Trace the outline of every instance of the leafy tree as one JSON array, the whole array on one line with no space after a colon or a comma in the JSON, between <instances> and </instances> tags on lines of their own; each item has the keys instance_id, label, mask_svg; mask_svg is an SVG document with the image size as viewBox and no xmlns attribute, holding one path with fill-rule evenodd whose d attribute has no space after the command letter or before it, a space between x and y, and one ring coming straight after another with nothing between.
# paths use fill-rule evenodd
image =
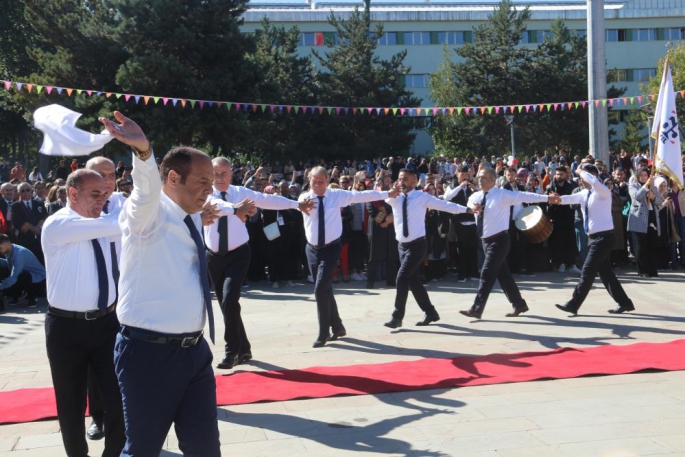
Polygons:
<instances>
[{"instance_id":1,"label":"leafy tree","mask_svg":"<svg viewBox=\"0 0 685 457\"><path fill-rule=\"evenodd\" d=\"M575 101L585 99L587 90L586 49L585 40L571 31L560 21L553 22L550 35L536 48L521 45L530 15L528 8L518 11L510 0L502 0L488 21L473 29L474 42L465 44L455 51L464 60L455 64L447 52L439 71L431 77L431 96L439 106L504 106ZM517 152L528 155L549 148L563 148L575 153L587 151L587 111L580 109L571 109L562 103L557 111L532 111L514 114ZM510 150L510 131L504 117L492 114L435 118L430 132L440 153L475 152L479 154L507 154Z\"/></svg>"},{"instance_id":2,"label":"leafy tree","mask_svg":"<svg viewBox=\"0 0 685 457\"><path fill-rule=\"evenodd\" d=\"M356 8L347 21L331 15L328 22L334 27L336 39L326 44L332 48L326 53L312 52L322 69L315 82L317 100L321 106L391 107L406 106L418 106L421 101L405 88L403 78L411 70L403 64L406 54L406 50L394 55L387 61L373 54L383 33L383 27L379 23L372 27L368 0L362 12ZM393 155L406 152L412 143L415 135L411 134L412 122L408 119L387 115L352 114L345 115L325 114L311 118L312 131L310 149L320 156L330 157L366 158L381 155Z\"/></svg>"}]
</instances>

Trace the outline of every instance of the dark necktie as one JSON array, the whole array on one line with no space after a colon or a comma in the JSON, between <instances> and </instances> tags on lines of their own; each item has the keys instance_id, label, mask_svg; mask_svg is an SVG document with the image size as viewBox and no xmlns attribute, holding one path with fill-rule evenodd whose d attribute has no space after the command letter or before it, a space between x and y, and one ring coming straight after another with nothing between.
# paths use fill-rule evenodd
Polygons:
<instances>
[{"instance_id":1,"label":"dark necktie","mask_svg":"<svg viewBox=\"0 0 685 457\"><path fill-rule=\"evenodd\" d=\"M228 250L228 216L224 216L219 218L218 224L219 244L218 249L218 253L223 256L227 254ZM226 192L220 192L222 200L226 201Z\"/></svg>"},{"instance_id":2,"label":"dark necktie","mask_svg":"<svg viewBox=\"0 0 685 457\"><path fill-rule=\"evenodd\" d=\"M403 236L404 238L408 238L409 234L408 221L408 196L406 193L404 196L402 209L403 223Z\"/></svg>"},{"instance_id":3,"label":"dark necktie","mask_svg":"<svg viewBox=\"0 0 685 457\"><path fill-rule=\"evenodd\" d=\"M477 236L481 239L483 235L484 221L484 215L486 203L487 196L487 192L484 192L482 200L480 204L482 209L481 213L477 215L476 220L476 226Z\"/></svg>"},{"instance_id":4,"label":"dark necktie","mask_svg":"<svg viewBox=\"0 0 685 457\"><path fill-rule=\"evenodd\" d=\"M188 215L183 219L196 245L198 253L200 279L209 323L210 339L214 344L215 338L213 312L212 308L208 277L204 243L201 236L190 215Z\"/></svg>"},{"instance_id":5,"label":"dark necktie","mask_svg":"<svg viewBox=\"0 0 685 457\"><path fill-rule=\"evenodd\" d=\"M318 204L318 241L317 246L322 247L326 244L325 239L325 218L324 205L323 200L324 196L318 196L319 203Z\"/></svg>"},{"instance_id":6,"label":"dark necktie","mask_svg":"<svg viewBox=\"0 0 685 457\"><path fill-rule=\"evenodd\" d=\"M109 280L104 256L99 241L96 239L92 239L91 242L95 257L97 270L99 291L98 300L98 309L102 312L106 311L108 306L109 290Z\"/></svg>"},{"instance_id":7,"label":"dark necktie","mask_svg":"<svg viewBox=\"0 0 685 457\"><path fill-rule=\"evenodd\" d=\"M109 208L110 200L107 200L104 206L103 207L102 212L106 214L109 214Z\"/></svg>"},{"instance_id":8,"label":"dark necktie","mask_svg":"<svg viewBox=\"0 0 685 457\"><path fill-rule=\"evenodd\" d=\"M118 261L116 253L116 247L115 242L110 242L110 249L112 264L112 271L116 289L118 294L118 283L120 275L118 265ZM103 207L102 212L109 215L109 208L110 200L107 200Z\"/></svg>"},{"instance_id":9,"label":"dark necktie","mask_svg":"<svg viewBox=\"0 0 685 457\"><path fill-rule=\"evenodd\" d=\"M589 234L589 200L593 190L589 190L585 202L585 206L584 225L584 229L586 234Z\"/></svg>"}]
</instances>

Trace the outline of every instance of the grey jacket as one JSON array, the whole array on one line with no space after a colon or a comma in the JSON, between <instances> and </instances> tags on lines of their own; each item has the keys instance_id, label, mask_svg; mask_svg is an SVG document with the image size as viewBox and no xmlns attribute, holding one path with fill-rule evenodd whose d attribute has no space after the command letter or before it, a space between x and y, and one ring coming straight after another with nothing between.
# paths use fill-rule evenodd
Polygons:
<instances>
[{"instance_id":1,"label":"grey jacket","mask_svg":"<svg viewBox=\"0 0 685 457\"><path fill-rule=\"evenodd\" d=\"M648 227L649 211L647 205L647 197L649 189L638 182L633 182L629 187L629 192L631 199L631 206L628 218L628 231L639 233L647 233ZM656 187L652 185L652 191L655 195L656 199L652 203L652 207L657 212L663 203L663 197L657 193ZM657 232L660 236L661 230L658 214L656 220Z\"/></svg>"}]
</instances>

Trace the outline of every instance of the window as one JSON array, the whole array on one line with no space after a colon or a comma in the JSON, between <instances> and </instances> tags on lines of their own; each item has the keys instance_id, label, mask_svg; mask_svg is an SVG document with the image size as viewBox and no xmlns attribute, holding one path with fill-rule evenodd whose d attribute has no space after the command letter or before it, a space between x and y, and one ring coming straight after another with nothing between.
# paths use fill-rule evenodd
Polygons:
<instances>
[{"instance_id":1,"label":"window","mask_svg":"<svg viewBox=\"0 0 685 457\"><path fill-rule=\"evenodd\" d=\"M459 31L457 32L438 32L437 34L438 40L438 44L457 45L464 44L465 41L464 32Z\"/></svg>"},{"instance_id":2,"label":"window","mask_svg":"<svg viewBox=\"0 0 685 457\"><path fill-rule=\"evenodd\" d=\"M652 69L636 69L633 71L634 79L632 80L639 82L647 82L648 80L656 75L656 69L650 68Z\"/></svg>"},{"instance_id":3,"label":"window","mask_svg":"<svg viewBox=\"0 0 685 457\"><path fill-rule=\"evenodd\" d=\"M636 29L633 33L634 41L656 41L656 29Z\"/></svg>"},{"instance_id":4,"label":"window","mask_svg":"<svg viewBox=\"0 0 685 457\"><path fill-rule=\"evenodd\" d=\"M325 46L324 39L324 32L316 32L314 33L303 33L300 40L300 46Z\"/></svg>"},{"instance_id":5,"label":"window","mask_svg":"<svg viewBox=\"0 0 685 457\"><path fill-rule=\"evenodd\" d=\"M395 32L389 32L385 33L379 38L378 43L380 45L397 45L397 33Z\"/></svg>"},{"instance_id":6,"label":"window","mask_svg":"<svg viewBox=\"0 0 685 457\"><path fill-rule=\"evenodd\" d=\"M610 42L614 42L619 41L618 38L618 29L607 29L606 32L606 40L604 41Z\"/></svg>"},{"instance_id":7,"label":"window","mask_svg":"<svg viewBox=\"0 0 685 457\"><path fill-rule=\"evenodd\" d=\"M408 74L405 79L407 88L425 88L429 87L429 81L430 75L426 74Z\"/></svg>"},{"instance_id":8,"label":"window","mask_svg":"<svg viewBox=\"0 0 685 457\"><path fill-rule=\"evenodd\" d=\"M607 82L611 83L618 82L624 82L628 81L628 77L626 69L614 69L607 72Z\"/></svg>"},{"instance_id":9,"label":"window","mask_svg":"<svg viewBox=\"0 0 685 457\"><path fill-rule=\"evenodd\" d=\"M685 28L667 28L664 32L664 40L671 40L676 41L685 39Z\"/></svg>"},{"instance_id":10,"label":"window","mask_svg":"<svg viewBox=\"0 0 685 457\"><path fill-rule=\"evenodd\" d=\"M404 32L404 45L427 45L431 44L430 37L430 32Z\"/></svg>"},{"instance_id":11,"label":"window","mask_svg":"<svg viewBox=\"0 0 685 457\"><path fill-rule=\"evenodd\" d=\"M579 37L581 37L585 38L587 35L587 33L586 29L579 29L575 31Z\"/></svg>"}]
</instances>

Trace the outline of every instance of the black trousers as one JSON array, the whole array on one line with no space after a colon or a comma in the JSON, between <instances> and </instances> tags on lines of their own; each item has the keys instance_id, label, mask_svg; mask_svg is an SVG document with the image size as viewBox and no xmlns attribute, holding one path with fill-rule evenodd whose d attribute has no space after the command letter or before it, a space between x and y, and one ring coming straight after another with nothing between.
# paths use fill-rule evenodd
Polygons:
<instances>
[{"instance_id":1,"label":"black trousers","mask_svg":"<svg viewBox=\"0 0 685 457\"><path fill-rule=\"evenodd\" d=\"M352 230L349 245L349 268L351 272L364 270L364 259L366 259L368 255L368 239L365 233L360 230Z\"/></svg>"},{"instance_id":2,"label":"black trousers","mask_svg":"<svg viewBox=\"0 0 685 457\"><path fill-rule=\"evenodd\" d=\"M516 228L515 221L510 220L509 232L510 242L510 250L507 256L507 264L510 272L517 274L526 270L526 266L527 256L525 255L528 250L528 241L521 231Z\"/></svg>"},{"instance_id":3,"label":"black trousers","mask_svg":"<svg viewBox=\"0 0 685 457\"><path fill-rule=\"evenodd\" d=\"M489 238L482 241L485 258L481 273L479 285L472 310L478 313L482 313L484 309L495 282L497 280L502 288L509 302L517 309L523 308L527 306L521 295L519 290L509 270L506 259L510 249L510 238L508 230L498 235Z\"/></svg>"},{"instance_id":4,"label":"black trousers","mask_svg":"<svg viewBox=\"0 0 685 457\"><path fill-rule=\"evenodd\" d=\"M573 293L571 300L567 302L567 306L572 309L578 310L587 296L598 273L606 289L617 304L628 309L634 309L633 303L628 297L612 270L610 257L615 241L615 235L613 231L609 231L589 236L588 254L582 268L580 279Z\"/></svg>"},{"instance_id":5,"label":"black trousers","mask_svg":"<svg viewBox=\"0 0 685 457\"><path fill-rule=\"evenodd\" d=\"M332 283L333 273L339 259L342 247L340 242L336 241L321 249L316 249L308 243L305 250L309 265L311 274L314 280L314 291L317 304L319 327L319 332L318 339L324 341L330 334L330 330L337 331L341 329L343 325L339 314L337 304L333 292L333 285Z\"/></svg>"},{"instance_id":6,"label":"black trousers","mask_svg":"<svg viewBox=\"0 0 685 457\"><path fill-rule=\"evenodd\" d=\"M570 266L575 265L576 253L576 243L574 226L572 221L566 223L558 222L554 224L554 227L549 239L549 245L551 253L552 263L557 268L562 265Z\"/></svg>"},{"instance_id":7,"label":"black trousers","mask_svg":"<svg viewBox=\"0 0 685 457\"><path fill-rule=\"evenodd\" d=\"M243 282L247 273L251 258L251 250L249 244L245 244L229 252L224 257L207 251L207 257L208 271L215 289L216 296L221 308L224 319L225 329L224 333L225 353L240 354L251 352L251 345L247 337L241 314L240 295Z\"/></svg>"},{"instance_id":8,"label":"black trousers","mask_svg":"<svg viewBox=\"0 0 685 457\"><path fill-rule=\"evenodd\" d=\"M656 259L657 249L657 244L658 238L657 231L650 227L649 226L646 233L635 233L637 242L636 241L635 254L639 274L646 274L652 276L658 276Z\"/></svg>"},{"instance_id":9,"label":"black trousers","mask_svg":"<svg viewBox=\"0 0 685 457\"><path fill-rule=\"evenodd\" d=\"M458 260L458 272L461 277L478 277L477 243L479 242L476 232L476 228L475 224L466 226L456 221L455 226L455 230L457 238Z\"/></svg>"},{"instance_id":10,"label":"black trousers","mask_svg":"<svg viewBox=\"0 0 685 457\"><path fill-rule=\"evenodd\" d=\"M396 288L395 309L392 314L392 317L397 320L403 320L405 313L408 294L410 290L422 311L429 315L434 315L438 313L432 304L420 277L421 266L426 255L427 249L426 239L423 237L408 243L399 243L398 246L400 261L400 266L397 274L396 283Z\"/></svg>"},{"instance_id":11,"label":"black trousers","mask_svg":"<svg viewBox=\"0 0 685 457\"><path fill-rule=\"evenodd\" d=\"M38 297L46 297L46 284L45 280L35 283L34 283L31 275L29 272L23 271L19 275L15 284L4 291L5 296L19 298L24 290L27 294L27 298L30 300L36 299Z\"/></svg>"},{"instance_id":12,"label":"black trousers","mask_svg":"<svg viewBox=\"0 0 685 457\"><path fill-rule=\"evenodd\" d=\"M101 390L97 377L91 366L88 372L87 388L88 400L88 406L89 412L92 418L98 425L102 426L104 417L104 408Z\"/></svg>"},{"instance_id":13,"label":"black trousers","mask_svg":"<svg viewBox=\"0 0 685 457\"><path fill-rule=\"evenodd\" d=\"M118 457L125 444L125 430L122 409L122 402L113 362L114 343L119 327L116 312L91 321L54 316L48 313L45 320L46 340L47 350L55 392L59 423L66 452L69 457L84 457L88 455L88 449L84 419L86 406L86 392L88 369L92 368L99 382L102 394L104 412L105 442L103 457Z\"/></svg>"}]
</instances>

